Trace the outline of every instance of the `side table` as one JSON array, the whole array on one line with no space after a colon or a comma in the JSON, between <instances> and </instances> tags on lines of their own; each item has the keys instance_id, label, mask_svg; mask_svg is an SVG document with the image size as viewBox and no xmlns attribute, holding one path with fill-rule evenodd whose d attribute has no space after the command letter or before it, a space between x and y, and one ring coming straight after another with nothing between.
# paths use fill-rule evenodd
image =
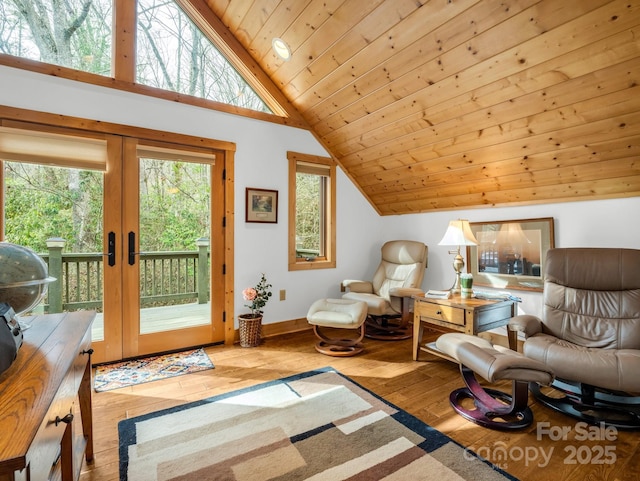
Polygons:
<instances>
[{"instance_id":1,"label":"side table","mask_svg":"<svg viewBox=\"0 0 640 481\"><path fill-rule=\"evenodd\" d=\"M420 350L447 359L450 358L437 350L434 343L424 344L422 340L425 325L436 330L461 332L476 336L480 332L506 325L509 319L515 315L515 302L508 300L488 300L472 298L463 298L459 295L454 295L448 299L435 299L422 296L414 296L413 349L413 360L419 360Z\"/></svg>"}]
</instances>

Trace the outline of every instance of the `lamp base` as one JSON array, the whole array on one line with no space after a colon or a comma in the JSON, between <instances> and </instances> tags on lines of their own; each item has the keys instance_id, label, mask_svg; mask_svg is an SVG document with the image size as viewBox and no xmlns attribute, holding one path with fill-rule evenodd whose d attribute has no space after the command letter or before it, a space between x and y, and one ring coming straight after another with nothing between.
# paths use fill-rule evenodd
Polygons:
<instances>
[{"instance_id":1,"label":"lamp base","mask_svg":"<svg viewBox=\"0 0 640 481\"><path fill-rule=\"evenodd\" d=\"M453 267L456 274L456 278L453 286L451 290L451 294L461 294L461 286L460 279L461 273L465 265L464 259L460 254L460 249L459 246L457 250L450 253L456 253L453 263Z\"/></svg>"}]
</instances>

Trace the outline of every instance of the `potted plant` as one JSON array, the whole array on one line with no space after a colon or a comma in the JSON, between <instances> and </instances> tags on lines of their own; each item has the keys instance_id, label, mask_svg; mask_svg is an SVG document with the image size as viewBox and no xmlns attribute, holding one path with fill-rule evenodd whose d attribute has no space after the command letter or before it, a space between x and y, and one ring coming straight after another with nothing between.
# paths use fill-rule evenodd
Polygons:
<instances>
[{"instance_id":1,"label":"potted plant","mask_svg":"<svg viewBox=\"0 0 640 481\"><path fill-rule=\"evenodd\" d=\"M272 295L271 289L272 285L268 283L265 274L263 273L260 280L256 286L247 288L242 291L243 299L250 302L244 305L252 311L247 314L242 314L238 316L239 323L240 343L242 347L255 347L260 343L261 337L261 327L264 307Z\"/></svg>"}]
</instances>

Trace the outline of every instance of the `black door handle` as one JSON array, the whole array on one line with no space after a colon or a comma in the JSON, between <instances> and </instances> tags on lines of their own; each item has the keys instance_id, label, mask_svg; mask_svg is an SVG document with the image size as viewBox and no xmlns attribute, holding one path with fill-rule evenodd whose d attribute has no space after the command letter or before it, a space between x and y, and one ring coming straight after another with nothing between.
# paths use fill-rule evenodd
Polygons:
<instances>
[{"instance_id":1,"label":"black door handle","mask_svg":"<svg viewBox=\"0 0 640 481\"><path fill-rule=\"evenodd\" d=\"M128 234L128 264L130 265L134 265L135 263L135 257L136 253L135 244L135 234L132 230Z\"/></svg>"},{"instance_id":2,"label":"black door handle","mask_svg":"<svg viewBox=\"0 0 640 481\"><path fill-rule=\"evenodd\" d=\"M108 263L109 266L114 266L116 262L116 248L115 233L112 231L108 233L108 249L107 253Z\"/></svg>"}]
</instances>

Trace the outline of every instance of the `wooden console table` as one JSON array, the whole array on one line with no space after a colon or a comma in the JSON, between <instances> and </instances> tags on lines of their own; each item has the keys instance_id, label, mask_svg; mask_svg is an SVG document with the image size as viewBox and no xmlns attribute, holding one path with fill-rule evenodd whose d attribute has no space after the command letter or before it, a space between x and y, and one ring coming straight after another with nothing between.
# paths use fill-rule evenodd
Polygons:
<instances>
[{"instance_id":1,"label":"wooden console table","mask_svg":"<svg viewBox=\"0 0 640 481\"><path fill-rule=\"evenodd\" d=\"M434 343L426 344L422 343L422 339L425 325L437 330L461 332L473 335L505 325L511 317L515 316L515 305L514 301L487 300L472 298L463 298L459 295L455 295L448 299L434 299L421 296L414 296L413 350L413 360L419 360L420 350L431 354L450 359L435 348Z\"/></svg>"},{"instance_id":2,"label":"wooden console table","mask_svg":"<svg viewBox=\"0 0 640 481\"><path fill-rule=\"evenodd\" d=\"M24 331L24 341L17 358L10 368L0 375L0 481L30 480L34 481L57 480L70 481L79 479L83 452L87 461L93 460L91 385L92 374L90 358L91 334L91 325L95 316L94 312L82 311L78 312L36 316L22 320L32 326Z\"/></svg>"}]
</instances>

